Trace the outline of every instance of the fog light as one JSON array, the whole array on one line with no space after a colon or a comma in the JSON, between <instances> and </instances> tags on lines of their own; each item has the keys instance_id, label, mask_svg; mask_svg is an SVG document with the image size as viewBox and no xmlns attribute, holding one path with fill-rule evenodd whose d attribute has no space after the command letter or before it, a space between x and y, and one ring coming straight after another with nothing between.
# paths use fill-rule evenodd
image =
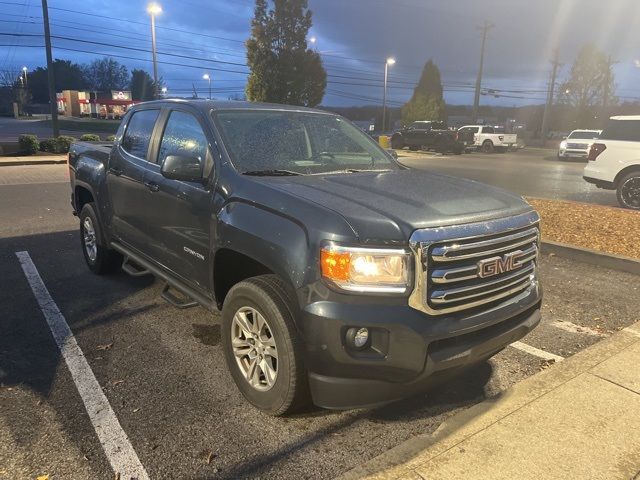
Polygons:
<instances>
[{"instance_id":1,"label":"fog light","mask_svg":"<svg viewBox=\"0 0 640 480\"><path fill-rule=\"evenodd\" d=\"M364 348L368 345L369 341L369 330L366 328L350 328L347 332L346 336L349 346L359 350Z\"/></svg>"}]
</instances>

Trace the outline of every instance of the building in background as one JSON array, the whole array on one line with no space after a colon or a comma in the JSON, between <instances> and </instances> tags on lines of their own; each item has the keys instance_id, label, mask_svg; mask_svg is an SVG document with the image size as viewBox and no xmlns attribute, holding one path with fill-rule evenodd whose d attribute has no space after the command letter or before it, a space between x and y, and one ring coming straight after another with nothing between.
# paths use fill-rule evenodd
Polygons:
<instances>
[{"instance_id":1,"label":"building in background","mask_svg":"<svg viewBox=\"0 0 640 480\"><path fill-rule=\"evenodd\" d=\"M83 91L65 90L57 94L57 99L58 111L60 115L70 117L81 117L90 116L94 118L111 119L117 119L121 118L131 106L140 102L132 100L131 91L118 91L114 90L109 92Z\"/></svg>"}]
</instances>

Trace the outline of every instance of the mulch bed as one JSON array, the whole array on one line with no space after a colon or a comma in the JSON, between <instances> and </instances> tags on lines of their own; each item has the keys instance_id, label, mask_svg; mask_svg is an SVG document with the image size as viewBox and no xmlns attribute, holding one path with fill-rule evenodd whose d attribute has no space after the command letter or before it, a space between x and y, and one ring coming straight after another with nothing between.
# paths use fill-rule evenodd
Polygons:
<instances>
[{"instance_id":1,"label":"mulch bed","mask_svg":"<svg viewBox=\"0 0 640 480\"><path fill-rule=\"evenodd\" d=\"M540 214L542 221L542 240L549 240L633 258L640 259L640 211L635 211L619 208L565 201L534 199L529 198L529 202Z\"/></svg>"}]
</instances>

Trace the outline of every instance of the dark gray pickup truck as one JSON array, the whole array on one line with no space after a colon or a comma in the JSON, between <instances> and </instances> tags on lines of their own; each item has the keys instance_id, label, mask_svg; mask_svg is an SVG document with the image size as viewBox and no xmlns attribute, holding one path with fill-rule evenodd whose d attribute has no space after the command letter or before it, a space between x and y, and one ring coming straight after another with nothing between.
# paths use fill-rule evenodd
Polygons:
<instances>
[{"instance_id":1,"label":"dark gray pickup truck","mask_svg":"<svg viewBox=\"0 0 640 480\"><path fill-rule=\"evenodd\" d=\"M162 296L179 309L200 305L213 311L222 309L222 345L229 370L240 391L253 405L271 414L285 414L310 402L329 409L380 405L415 394L470 365L485 360L532 330L540 321L541 290L538 281L539 216L518 196L474 182L405 168L350 122L330 113L295 107L232 102L164 100L137 105L124 117L113 144L73 143L69 158L73 210L80 218L82 250L89 268L99 275L122 267L130 275L154 275L164 283Z\"/></svg>"}]
</instances>

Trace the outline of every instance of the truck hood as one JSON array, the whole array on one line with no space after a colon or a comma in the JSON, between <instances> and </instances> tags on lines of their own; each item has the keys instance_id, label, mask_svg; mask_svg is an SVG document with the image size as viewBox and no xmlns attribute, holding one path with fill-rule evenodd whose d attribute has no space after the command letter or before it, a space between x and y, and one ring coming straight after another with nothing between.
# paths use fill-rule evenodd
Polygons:
<instances>
[{"instance_id":1,"label":"truck hood","mask_svg":"<svg viewBox=\"0 0 640 480\"><path fill-rule=\"evenodd\" d=\"M520 196L477 182L418 170L395 170L386 172L363 172L347 174L317 175L282 177L260 177L261 181L278 190L329 208L342 216L350 224L362 243L405 243L416 229L477 222L524 213L533 210Z\"/></svg>"}]
</instances>

